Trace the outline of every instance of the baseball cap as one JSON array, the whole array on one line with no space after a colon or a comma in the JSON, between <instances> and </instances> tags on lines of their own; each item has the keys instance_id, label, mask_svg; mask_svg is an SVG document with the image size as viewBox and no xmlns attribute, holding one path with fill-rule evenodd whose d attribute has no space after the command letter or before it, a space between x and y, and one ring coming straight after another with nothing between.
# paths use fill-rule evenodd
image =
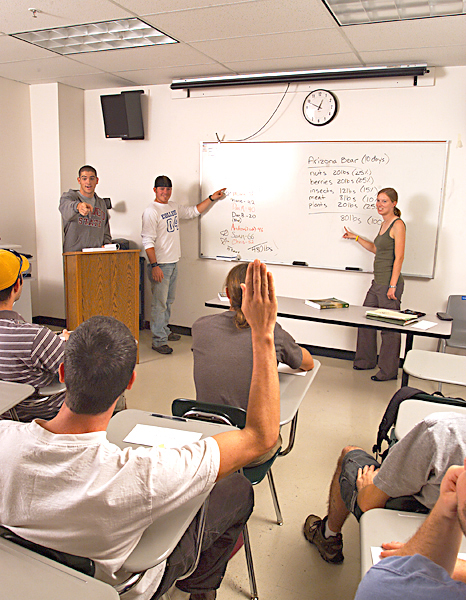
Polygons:
<instances>
[{"instance_id":1,"label":"baseball cap","mask_svg":"<svg viewBox=\"0 0 466 600\"><path fill-rule=\"evenodd\" d=\"M0 249L0 291L6 289L14 284L18 278L19 274L25 271L29 268L29 261L25 256L11 250Z\"/></svg>"},{"instance_id":2,"label":"baseball cap","mask_svg":"<svg viewBox=\"0 0 466 600\"><path fill-rule=\"evenodd\" d=\"M164 175L160 175L156 177L154 184L154 188L159 187L167 187L172 188L172 182L170 178Z\"/></svg>"}]
</instances>

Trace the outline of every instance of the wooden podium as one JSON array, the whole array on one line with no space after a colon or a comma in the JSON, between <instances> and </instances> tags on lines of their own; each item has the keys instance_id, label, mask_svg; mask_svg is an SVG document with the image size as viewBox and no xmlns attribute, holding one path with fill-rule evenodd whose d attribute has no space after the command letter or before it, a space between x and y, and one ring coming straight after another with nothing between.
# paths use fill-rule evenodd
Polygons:
<instances>
[{"instance_id":1,"label":"wooden podium","mask_svg":"<svg viewBox=\"0 0 466 600\"><path fill-rule=\"evenodd\" d=\"M71 331L88 318L98 315L111 316L121 321L130 329L136 340L139 340L139 249L125 250L93 252L71 252L63 254L64 258L66 298L66 314L67 328Z\"/></svg>"}]
</instances>

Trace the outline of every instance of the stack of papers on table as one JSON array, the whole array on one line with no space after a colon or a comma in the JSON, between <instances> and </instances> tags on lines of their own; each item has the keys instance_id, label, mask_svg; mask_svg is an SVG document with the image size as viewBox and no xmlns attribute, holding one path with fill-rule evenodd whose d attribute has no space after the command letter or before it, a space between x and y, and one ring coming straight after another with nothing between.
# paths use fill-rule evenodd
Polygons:
<instances>
[{"instance_id":1,"label":"stack of papers on table","mask_svg":"<svg viewBox=\"0 0 466 600\"><path fill-rule=\"evenodd\" d=\"M417 315L408 314L393 310L380 308L366 311L366 318L372 319L403 326L409 325L417 321L418 319Z\"/></svg>"}]
</instances>

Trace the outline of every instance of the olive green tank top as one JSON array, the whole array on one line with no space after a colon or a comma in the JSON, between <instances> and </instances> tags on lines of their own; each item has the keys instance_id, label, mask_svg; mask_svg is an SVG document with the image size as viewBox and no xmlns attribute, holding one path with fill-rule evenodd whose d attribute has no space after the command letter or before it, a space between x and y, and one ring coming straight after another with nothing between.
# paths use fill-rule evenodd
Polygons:
<instances>
[{"instance_id":1,"label":"olive green tank top","mask_svg":"<svg viewBox=\"0 0 466 600\"><path fill-rule=\"evenodd\" d=\"M376 248L376 252L374 260L374 279L377 284L384 285L390 285L390 281L395 257L395 240L389 235L394 223L399 219L395 219L388 228L383 235L378 234L374 241ZM397 283L404 281L401 273Z\"/></svg>"}]
</instances>

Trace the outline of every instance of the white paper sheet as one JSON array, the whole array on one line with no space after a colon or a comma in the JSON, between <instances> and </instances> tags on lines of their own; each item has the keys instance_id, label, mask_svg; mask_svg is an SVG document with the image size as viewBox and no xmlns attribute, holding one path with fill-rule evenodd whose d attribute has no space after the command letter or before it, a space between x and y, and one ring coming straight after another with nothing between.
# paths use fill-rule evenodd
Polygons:
<instances>
[{"instance_id":1,"label":"white paper sheet","mask_svg":"<svg viewBox=\"0 0 466 600\"><path fill-rule=\"evenodd\" d=\"M300 369L293 369L287 365L283 363L279 363L278 366L278 372L280 373L284 373L298 375L304 376L307 372Z\"/></svg>"},{"instance_id":2,"label":"white paper sheet","mask_svg":"<svg viewBox=\"0 0 466 600\"><path fill-rule=\"evenodd\" d=\"M426 330L431 328L437 325L437 323L428 321L426 320L422 320L411 325L412 328L415 328L421 330Z\"/></svg>"},{"instance_id":3,"label":"white paper sheet","mask_svg":"<svg viewBox=\"0 0 466 600\"><path fill-rule=\"evenodd\" d=\"M200 440L202 433L181 430L142 424L136 424L134 428L130 431L123 441L129 443L164 448L168 448L181 447L185 445Z\"/></svg>"}]
</instances>

